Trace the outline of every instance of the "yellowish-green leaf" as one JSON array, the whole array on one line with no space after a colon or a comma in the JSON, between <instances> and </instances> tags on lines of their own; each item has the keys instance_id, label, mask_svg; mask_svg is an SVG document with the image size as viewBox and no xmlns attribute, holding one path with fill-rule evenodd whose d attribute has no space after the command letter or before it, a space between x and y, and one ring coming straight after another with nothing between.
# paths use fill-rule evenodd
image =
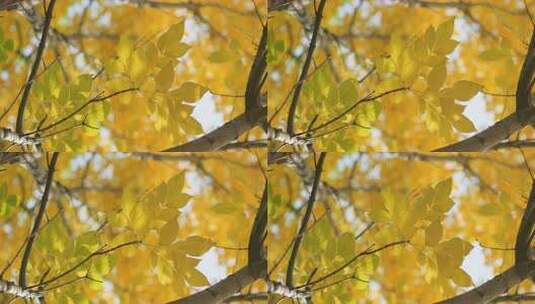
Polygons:
<instances>
[{"instance_id":1,"label":"yellowish-green leaf","mask_svg":"<svg viewBox=\"0 0 535 304\"><path fill-rule=\"evenodd\" d=\"M427 83L428 81L428 89L431 91L437 91L443 86L446 79L447 73L445 64L440 64L433 67L428 76Z\"/></svg>"},{"instance_id":2,"label":"yellowish-green leaf","mask_svg":"<svg viewBox=\"0 0 535 304\"><path fill-rule=\"evenodd\" d=\"M456 284L457 285L463 287L469 287L474 285L472 280L470 276L462 269L458 268L453 271L451 278Z\"/></svg>"},{"instance_id":3,"label":"yellowish-green leaf","mask_svg":"<svg viewBox=\"0 0 535 304\"><path fill-rule=\"evenodd\" d=\"M358 97L357 86L358 82L354 79L347 79L340 84L339 89L339 97L341 102L345 104L349 103L353 103L357 98Z\"/></svg>"},{"instance_id":4,"label":"yellowish-green leaf","mask_svg":"<svg viewBox=\"0 0 535 304\"><path fill-rule=\"evenodd\" d=\"M454 117L454 118L451 122L452 124L458 131L468 133L477 131L474 125L468 118L463 115L458 115Z\"/></svg>"},{"instance_id":5,"label":"yellowish-green leaf","mask_svg":"<svg viewBox=\"0 0 535 304\"><path fill-rule=\"evenodd\" d=\"M193 256L200 256L204 254L211 248L216 244L212 240L208 239L198 236L190 236L185 240L177 242L176 245L177 249L185 251L188 255Z\"/></svg>"},{"instance_id":6,"label":"yellowish-green leaf","mask_svg":"<svg viewBox=\"0 0 535 304\"><path fill-rule=\"evenodd\" d=\"M454 26L455 18L451 18L446 21L440 24L437 29L436 32L437 44L438 44L443 40L450 39L452 35L454 30Z\"/></svg>"},{"instance_id":7,"label":"yellowish-green leaf","mask_svg":"<svg viewBox=\"0 0 535 304\"><path fill-rule=\"evenodd\" d=\"M461 101L467 101L471 99L481 90L481 86L479 84L469 81L465 80L461 80L461 81L456 82L452 88L451 93L452 93L454 98Z\"/></svg>"},{"instance_id":8,"label":"yellowish-green leaf","mask_svg":"<svg viewBox=\"0 0 535 304\"><path fill-rule=\"evenodd\" d=\"M227 62L231 57L231 55L229 51L225 49L221 49L223 50L219 50L212 53L208 56L208 60L215 63L220 63Z\"/></svg>"},{"instance_id":9,"label":"yellowish-green leaf","mask_svg":"<svg viewBox=\"0 0 535 304\"><path fill-rule=\"evenodd\" d=\"M179 101L194 102L198 101L207 91L207 88L201 85L194 82L186 81L188 82L183 83L179 89L173 91L171 95L178 97Z\"/></svg>"},{"instance_id":10,"label":"yellowish-green leaf","mask_svg":"<svg viewBox=\"0 0 535 304\"><path fill-rule=\"evenodd\" d=\"M224 214L229 214L237 211L238 209L239 211L239 207L237 204L233 203L223 202L225 203L220 203L215 205L211 208L215 213Z\"/></svg>"},{"instance_id":11,"label":"yellowish-green leaf","mask_svg":"<svg viewBox=\"0 0 535 304\"><path fill-rule=\"evenodd\" d=\"M184 20L183 20L174 25L169 28L159 39L157 45L161 53L167 56L172 57L177 57L176 54L183 50L184 46L180 41L184 33Z\"/></svg>"},{"instance_id":12,"label":"yellowish-green leaf","mask_svg":"<svg viewBox=\"0 0 535 304\"><path fill-rule=\"evenodd\" d=\"M178 228L179 230L178 224L175 217L169 221L160 229L159 240L160 244L163 245L168 245L170 244L177 238L178 234Z\"/></svg>"},{"instance_id":13,"label":"yellowish-green leaf","mask_svg":"<svg viewBox=\"0 0 535 304\"><path fill-rule=\"evenodd\" d=\"M175 75L175 70L173 65L171 64L167 64L167 65L163 67L159 73L155 76L156 86L157 90L161 92L167 92L173 83Z\"/></svg>"},{"instance_id":14,"label":"yellowish-green leaf","mask_svg":"<svg viewBox=\"0 0 535 304\"><path fill-rule=\"evenodd\" d=\"M435 46L435 52L439 54L445 54L443 55L449 54L454 51L454 50L457 46L459 43L458 41L451 39L445 39L447 40L443 40L437 41L437 44Z\"/></svg>"},{"instance_id":15,"label":"yellowish-green leaf","mask_svg":"<svg viewBox=\"0 0 535 304\"><path fill-rule=\"evenodd\" d=\"M494 49L489 49L481 53L479 56L482 60L489 61L494 61L506 58L508 54L507 53L507 52L502 49L496 48L492 48Z\"/></svg>"},{"instance_id":16,"label":"yellowish-green leaf","mask_svg":"<svg viewBox=\"0 0 535 304\"><path fill-rule=\"evenodd\" d=\"M199 271L195 269L192 269L186 273L186 280L189 285L195 287L200 287L209 285L209 283L206 277Z\"/></svg>"},{"instance_id":17,"label":"yellowish-green leaf","mask_svg":"<svg viewBox=\"0 0 535 304\"><path fill-rule=\"evenodd\" d=\"M345 232L336 240L337 254L347 259L355 254L355 240L353 234L349 233L350 232Z\"/></svg>"},{"instance_id":18,"label":"yellowish-green leaf","mask_svg":"<svg viewBox=\"0 0 535 304\"><path fill-rule=\"evenodd\" d=\"M432 221L431 225L426 228L425 233L425 242L427 246L434 246L439 243L442 237L443 233L443 228L441 222L437 220L433 222Z\"/></svg>"}]
</instances>

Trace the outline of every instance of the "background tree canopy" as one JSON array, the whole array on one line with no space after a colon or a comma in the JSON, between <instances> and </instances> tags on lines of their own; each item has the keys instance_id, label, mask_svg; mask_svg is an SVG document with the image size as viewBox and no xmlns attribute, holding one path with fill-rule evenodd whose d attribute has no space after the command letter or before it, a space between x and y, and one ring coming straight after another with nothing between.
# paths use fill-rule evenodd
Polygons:
<instances>
[{"instance_id":1,"label":"background tree canopy","mask_svg":"<svg viewBox=\"0 0 535 304\"><path fill-rule=\"evenodd\" d=\"M535 0L0 0L0 243L0 303L157 303L182 304L251 303L295 304L416 303L460 304L535 302L535 130Z\"/></svg>"}]
</instances>

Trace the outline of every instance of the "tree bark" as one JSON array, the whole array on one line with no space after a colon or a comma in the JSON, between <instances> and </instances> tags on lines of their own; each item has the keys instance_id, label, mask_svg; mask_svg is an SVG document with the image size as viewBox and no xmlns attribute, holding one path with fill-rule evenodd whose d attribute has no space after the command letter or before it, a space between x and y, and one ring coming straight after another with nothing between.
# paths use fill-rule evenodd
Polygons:
<instances>
[{"instance_id":1,"label":"tree bark","mask_svg":"<svg viewBox=\"0 0 535 304\"><path fill-rule=\"evenodd\" d=\"M230 275L221 281L202 291L181 299L166 303L169 304L215 304L224 302L225 300L239 292L243 288L251 284L258 279L263 278L266 274L267 263L265 260L260 263L246 266L234 273Z\"/></svg>"},{"instance_id":2,"label":"tree bark","mask_svg":"<svg viewBox=\"0 0 535 304\"><path fill-rule=\"evenodd\" d=\"M524 127L530 122L535 121L535 108L531 108L525 111L525 122L522 122L520 118L516 112L501 120L492 126L466 139L450 145L435 150L432 152L470 152L485 151L491 149L502 141L505 140L515 132L518 131Z\"/></svg>"},{"instance_id":3,"label":"tree bark","mask_svg":"<svg viewBox=\"0 0 535 304\"><path fill-rule=\"evenodd\" d=\"M21 287L10 281L0 280L0 293L8 294L23 299L27 300L31 300L35 303L42 303L43 299L43 295L41 293L30 290L25 289Z\"/></svg>"},{"instance_id":4,"label":"tree bark","mask_svg":"<svg viewBox=\"0 0 535 304\"><path fill-rule=\"evenodd\" d=\"M215 151L229 143L256 126L261 124L265 121L267 113L267 107L263 107L256 109L250 113L244 113L211 132L187 143L166 149L161 152L202 152Z\"/></svg>"},{"instance_id":5,"label":"tree bark","mask_svg":"<svg viewBox=\"0 0 535 304\"><path fill-rule=\"evenodd\" d=\"M535 274L535 261L529 261L531 262L516 265L509 268L509 269L493 278L480 286L470 290L462 294L440 302L435 303L437 304L464 304L468 303L473 304L479 304L488 303L506 292L511 288L521 283L521 282Z\"/></svg>"}]
</instances>

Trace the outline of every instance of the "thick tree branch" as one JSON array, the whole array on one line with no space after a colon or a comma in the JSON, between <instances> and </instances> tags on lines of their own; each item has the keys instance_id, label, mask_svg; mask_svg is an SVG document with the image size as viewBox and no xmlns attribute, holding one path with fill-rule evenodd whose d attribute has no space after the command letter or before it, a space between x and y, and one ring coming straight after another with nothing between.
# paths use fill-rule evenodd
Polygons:
<instances>
[{"instance_id":1,"label":"thick tree branch","mask_svg":"<svg viewBox=\"0 0 535 304\"><path fill-rule=\"evenodd\" d=\"M40 41L36 52L36 56L33 64L27 81L23 91L20 104L18 110L16 124L16 132L20 134L24 133L23 127L24 121L24 114L30 92L34 79L37 74L39 67L46 45L47 38L48 34L48 30L52 19L52 15L56 0L51 0L49 4L47 9L42 33Z\"/></svg>"},{"instance_id":2,"label":"thick tree branch","mask_svg":"<svg viewBox=\"0 0 535 304\"><path fill-rule=\"evenodd\" d=\"M525 294L512 294L508 295L500 296L494 299L491 303L513 302L532 302L532 304L535 300L535 293L527 293Z\"/></svg>"},{"instance_id":3,"label":"thick tree branch","mask_svg":"<svg viewBox=\"0 0 535 304\"><path fill-rule=\"evenodd\" d=\"M20 135L12 130L8 128L0 128L0 141L6 141L16 145L27 145L34 146L40 143L40 139L35 137L29 136Z\"/></svg>"},{"instance_id":4,"label":"thick tree branch","mask_svg":"<svg viewBox=\"0 0 535 304\"><path fill-rule=\"evenodd\" d=\"M527 53L524 60L518 81L516 95L516 112L499 121L492 126L466 139L435 150L435 152L467 152L484 151L492 148L506 139L515 132L518 131L535 120L535 108L531 101L531 90L533 86L533 79L535 72L535 30L533 30Z\"/></svg>"},{"instance_id":5,"label":"thick tree branch","mask_svg":"<svg viewBox=\"0 0 535 304\"><path fill-rule=\"evenodd\" d=\"M21 299L30 300L36 303L43 303L43 295L39 292L28 290L17 285L13 282L2 280L0 280L0 294L6 294L11 295Z\"/></svg>"},{"instance_id":6,"label":"thick tree branch","mask_svg":"<svg viewBox=\"0 0 535 304\"><path fill-rule=\"evenodd\" d=\"M266 75L267 61L266 63L267 31L267 26L263 26L262 33L259 45L257 49L257 52L250 70L246 87L245 96L245 109L246 113L254 113L254 110L260 107L265 106L261 104L262 100L261 95L261 91Z\"/></svg>"},{"instance_id":7,"label":"thick tree branch","mask_svg":"<svg viewBox=\"0 0 535 304\"><path fill-rule=\"evenodd\" d=\"M435 150L432 152L468 152L485 151L492 148L508 138L515 132L519 131L524 127L529 124L530 121L535 121L535 108L532 107L524 112L525 114L524 118L526 122L522 122L516 112L499 121L492 126L466 139Z\"/></svg>"},{"instance_id":8,"label":"thick tree branch","mask_svg":"<svg viewBox=\"0 0 535 304\"><path fill-rule=\"evenodd\" d=\"M293 273L295 264L302 240L304 236L307 226L311 216L320 182L326 153L322 152L319 157L319 159L315 171L315 176L310 195L307 201L306 210L304 215L293 245L290 257L287 268L286 279L286 283L288 287L293 288Z\"/></svg>"},{"instance_id":9,"label":"thick tree branch","mask_svg":"<svg viewBox=\"0 0 535 304\"><path fill-rule=\"evenodd\" d=\"M248 254L248 265L244 267L217 283L201 291L184 298L169 302L166 304L213 304L222 303L234 296L242 289L250 285L257 280L263 278L267 275L267 267L266 254L264 246L264 242L267 231L267 180L265 186L260 205L257 211L251 231L249 239Z\"/></svg>"},{"instance_id":10,"label":"thick tree branch","mask_svg":"<svg viewBox=\"0 0 535 304\"><path fill-rule=\"evenodd\" d=\"M485 283L462 294L440 302L435 303L438 304L464 304L468 303L473 304L480 304L487 303L507 292L511 288L521 283L521 282L535 274L535 261L531 261L523 264L517 264L511 267L504 272L496 276Z\"/></svg>"},{"instance_id":11,"label":"thick tree branch","mask_svg":"<svg viewBox=\"0 0 535 304\"><path fill-rule=\"evenodd\" d=\"M187 143L163 150L162 152L191 152L214 151L228 144L256 126L260 125L265 121L267 113L267 107L261 107L249 113L244 113L226 123L213 131Z\"/></svg>"},{"instance_id":12,"label":"thick tree branch","mask_svg":"<svg viewBox=\"0 0 535 304\"><path fill-rule=\"evenodd\" d=\"M531 247L530 245L534 235L535 221L535 181L532 181L532 185L529 197L528 198L527 205L524 211L518 231L515 246L515 263L519 264L527 262L530 260L530 251Z\"/></svg>"},{"instance_id":13,"label":"thick tree branch","mask_svg":"<svg viewBox=\"0 0 535 304\"><path fill-rule=\"evenodd\" d=\"M262 34L257 51L248 78L245 95L245 112L216 129L211 132L189 142L163 150L162 152L191 152L214 151L226 146L246 132L259 125L265 124L267 117L266 95L261 92L266 76L266 66L267 27L263 25Z\"/></svg>"},{"instance_id":14,"label":"thick tree branch","mask_svg":"<svg viewBox=\"0 0 535 304\"><path fill-rule=\"evenodd\" d=\"M316 13L316 17L313 30L312 35L303 67L296 86L294 92L290 106L288 114L287 123L287 131L290 135L294 135L294 123L295 115L298 103L303 85L304 81L307 76L310 65L312 61L314 50L315 52L316 45L321 23L324 8L327 1L325 0L321 0Z\"/></svg>"},{"instance_id":15,"label":"thick tree branch","mask_svg":"<svg viewBox=\"0 0 535 304\"><path fill-rule=\"evenodd\" d=\"M26 271L27 267L30 257L32 249L33 244L38 233L41 222L45 212L53 179L55 168L59 153L55 152L52 156L49 167L45 187L39 205L39 210L34 222L33 227L29 235L27 243L23 255L19 275L19 284L22 289L26 288Z\"/></svg>"},{"instance_id":16,"label":"thick tree branch","mask_svg":"<svg viewBox=\"0 0 535 304\"><path fill-rule=\"evenodd\" d=\"M296 301L299 304L307 304L311 297L311 294L309 290L303 290L295 289L281 283L268 280L267 282L268 288L268 294L275 294L283 297L288 299L292 299L292 301Z\"/></svg>"}]
</instances>

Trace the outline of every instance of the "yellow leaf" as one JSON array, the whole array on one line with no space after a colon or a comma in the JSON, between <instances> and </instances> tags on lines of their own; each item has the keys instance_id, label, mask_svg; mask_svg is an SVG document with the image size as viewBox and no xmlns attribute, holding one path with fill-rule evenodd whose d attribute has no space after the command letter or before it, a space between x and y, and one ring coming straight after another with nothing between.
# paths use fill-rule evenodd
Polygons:
<instances>
[{"instance_id":1,"label":"yellow leaf","mask_svg":"<svg viewBox=\"0 0 535 304\"><path fill-rule=\"evenodd\" d=\"M167 92L171 86L174 80L175 74L175 70L173 65L171 64L167 64L166 66L162 68L160 72L156 75L155 79L156 83L156 89L161 92Z\"/></svg>"},{"instance_id":2,"label":"yellow leaf","mask_svg":"<svg viewBox=\"0 0 535 304\"><path fill-rule=\"evenodd\" d=\"M190 116L188 116L184 118L182 122L183 124L182 128L187 132L190 134L194 135L203 133L203 129L202 126L197 120Z\"/></svg>"},{"instance_id":3,"label":"yellow leaf","mask_svg":"<svg viewBox=\"0 0 535 304\"><path fill-rule=\"evenodd\" d=\"M445 64L440 64L433 67L428 76L427 83L428 81L428 89L431 91L438 91L443 85L446 79L447 73Z\"/></svg>"},{"instance_id":4,"label":"yellow leaf","mask_svg":"<svg viewBox=\"0 0 535 304\"><path fill-rule=\"evenodd\" d=\"M432 222L430 226L429 225L425 231L425 242L427 246L435 246L439 242L442 237L443 231L442 225L439 220Z\"/></svg>"},{"instance_id":5,"label":"yellow leaf","mask_svg":"<svg viewBox=\"0 0 535 304\"><path fill-rule=\"evenodd\" d=\"M435 52L439 54L445 54L443 55L450 54L456 48L459 43L458 41L452 39L448 39L444 40L438 40L435 46Z\"/></svg>"},{"instance_id":6,"label":"yellow leaf","mask_svg":"<svg viewBox=\"0 0 535 304\"><path fill-rule=\"evenodd\" d=\"M452 35L454 30L454 26L455 18L451 18L446 21L440 24L437 29L436 31L437 45L441 40L445 40L451 38Z\"/></svg>"},{"instance_id":7,"label":"yellow leaf","mask_svg":"<svg viewBox=\"0 0 535 304\"><path fill-rule=\"evenodd\" d=\"M179 89L172 91L172 95L180 99L178 100L180 101L193 102L197 101L207 92L207 88L194 82L186 81L188 82L183 83Z\"/></svg>"},{"instance_id":8,"label":"yellow leaf","mask_svg":"<svg viewBox=\"0 0 535 304\"><path fill-rule=\"evenodd\" d=\"M169 28L159 39L157 44L160 52L166 56L171 57L178 57L177 54L183 51L184 47L180 41L184 33L184 18L181 21L174 25Z\"/></svg>"},{"instance_id":9,"label":"yellow leaf","mask_svg":"<svg viewBox=\"0 0 535 304\"><path fill-rule=\"evenodd\" d=\"M172 243L177 237L179 228L175 217L169 221L160 229L159 240L160 245L168 245Z\"/></svg>"},{"instance_id":10,"label":"yellow leaf","mask_svg":"<svg viewBox=\"0 0 535 304\"><path fill-rule=\"evenodd\" d=\"M343 257L344 258L348 258L354 255L355 253L355 240L353 234L348 232L344 232L336 241L336 247L337 255L339 255Z\"/></svg>"},{"instance_id":11,"label":"yellow leaf","mask_svg":"<svg viewBox=\"0 0 535 304\"><path fill-rule=\"evenodd\" d=\"M200 256L204 254L211 248L216 244L212 240L208 239L198 236L189 236L186 240L182 241L176 243L176 248L185 252L191 256Z\"/></svg>"},{"instance_id":12,"label":"yellow leaf","mask_svg":"<svg viewBox=\"0 0 535 304\"><path fill-rule=\"evenodd\" d=\"M456 115L453 120L451 120L452 125L460 132L469 133L477 131L475 127L472 122L468 118L463 115Z\"/></svg>"},{"instance_id":13,"label":"yellow leaf","mask_svg":"<svg viewBox=\"0 0 535 304\"><path fill-rule=\"evenodd\" d=\"M237 204L231 203L219 203L211 208L215 213L226 214L232 213L237 211L238 209L239 211L239 207Z\"/></svg>"},{"instance_id":14,"label":"yellow leaf","mask_svg":"<svg viewBox=\"0 0 535 304\"><path fill-rule=\"evenodd\" d=\"M435 202L436 202L448 199L450 195L452 188L452 178L448 178L438 183L435 187Z\"/></svg>"},{"instance_id":15,"label":"yellow leaf","mask_svg":"<svg viewBox=\"0 0 535 304\"><path fill-rule=\"evenodd\" d=\"M494 61L502 59L507 57L507 52L502 49L495 48L484 51L479 56L482 60L489 61Z\"/></svg>"},{"instance_id":16,"label":"yellow leaf","mask_svg":"<svg viewBox=\"0 0 535 304\"><path fill-rule=\"evenodd\" d=\"M451 89L452 89L452 93L455 99L463 101L467 101L471 99L481 90L481 86L478 84L470 81L464 80L460 80L462 81L457 81Z\"/></svg>"},{"instance_id":17,"label":"yellow leaf","mask_svg":"<svg viewBox=\"0 0 535 304\"><path fill-rule=\"evenodd\" d=\"M199 271L193 268L194 269L192 269L186 273L186 280L189 285L195 287L207 286L209 283L205 276Z\"/></svg>"},{"instance_id":18,"label":"yellow leaf","mask_svg":"<svg viewBox=\"0 0 535 304\"><path fill-rule=\"evenodd\" d=\"M340 84L339 89L339 97L341 102L345 104L348 103L352 103L357 99L358 95L357 88L357 84L358 82L354 79L347 79Z\"/></svg>"},{"instance_id":19,"label":"yellow leaf","mask_svg":"<svg viewBox=\"0 0 535 304\"><path fill-rule=\"evenodd\" d=\"M170 195L168 193L167 200L167 206L174 208L181 208L185 206L191 198L191 196L187 194L183 193L175 192L174 194Z\"/></svg>"},{"instance_id":20,"label":"yellow leaf","mask_svg":"<svg viewBox=\"0 0 535 304\"><path fill-rule=\"evenodd\" d=\"M458 286L465 287L469 287L474 285L472 280L470 276L462 269L460 268L456 268L452 273L451 278Z\"/></svg>"}]
</instances>

